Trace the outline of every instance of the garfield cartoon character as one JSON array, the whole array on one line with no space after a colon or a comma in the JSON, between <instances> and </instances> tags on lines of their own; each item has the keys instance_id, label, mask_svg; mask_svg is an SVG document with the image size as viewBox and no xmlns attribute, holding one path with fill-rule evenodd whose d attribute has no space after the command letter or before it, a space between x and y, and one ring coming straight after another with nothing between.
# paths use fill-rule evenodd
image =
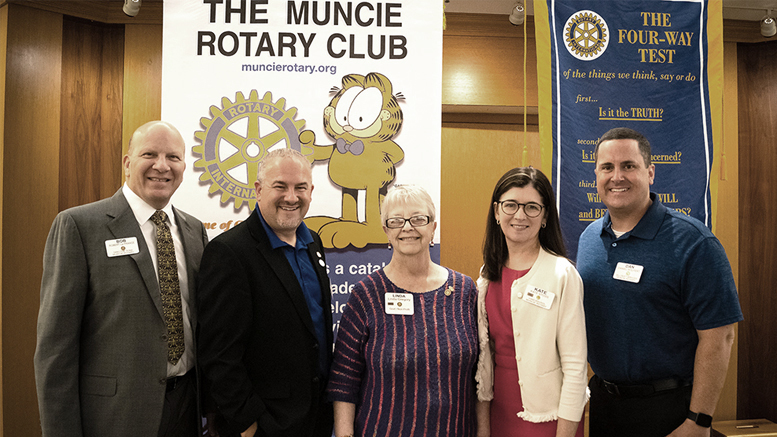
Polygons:
<instances>
[{"instance_id":1,"label":"garfield cartoon character","mask_svg":"<svg viewBox=\"0 0 777 437\"><path fill-rule=\"evenodd\" d=\"M342 85L324 111L323 121L326 133L335 140L335 144L325 145L315 145L315 132L309 130L303 131L299 137L303 153L312 162L329 160L328 171L330 180L342 189L342 214L340 218L321 216L308 217L305 221L308 227L319 232L326 248L344 248L350 245L360 249L369 244L385 244L387 240L380 218L380 205L389 185L395 178L396 166L404 157L404 151L391 139L400 131L403 120L402 112L392 91L392 85L386 76L379 73L370 73L365 76L353 74L342 77ZM358 190L365 190L364 222L358 221Z\"/></svg>"}]
</instances>

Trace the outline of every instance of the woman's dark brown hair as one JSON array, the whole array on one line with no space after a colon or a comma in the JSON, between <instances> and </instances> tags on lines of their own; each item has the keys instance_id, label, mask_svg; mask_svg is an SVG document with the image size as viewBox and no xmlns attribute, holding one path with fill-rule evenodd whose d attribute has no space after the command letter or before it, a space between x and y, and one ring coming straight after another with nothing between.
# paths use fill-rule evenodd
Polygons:
<instances>
[{"instance_id":1,"label":"woman's dark brown hair","mask_svg":"<svg viewBox=\"0 0 777 437\"><path fill-rule=\"evenodd\" d=\"M488 211L486 230L483 246L483 259L484 265L482 273L483 277L490 281L500 280L502 267L506 264L509 255L505 237L500 226L496 222L496 217L494 211L494 203L499 201L503 194L513 188L530 185L540 194L546 213L546 226L540 229L539 238L541 247L547 251L558 256L566 257L567 253L563 239L553 189L548 179L541 171L531 167L522 167L509 170L499 180L494 189Z\"/></svg>"}]
</instances>

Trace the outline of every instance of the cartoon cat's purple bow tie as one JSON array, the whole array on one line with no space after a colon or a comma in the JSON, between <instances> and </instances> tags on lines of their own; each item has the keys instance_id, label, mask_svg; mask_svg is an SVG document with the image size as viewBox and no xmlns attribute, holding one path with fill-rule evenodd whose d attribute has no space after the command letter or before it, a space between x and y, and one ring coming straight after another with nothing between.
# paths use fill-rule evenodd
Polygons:
<instances>
[{"instance_id":1,"label":"cartoon cat's purple bow tie","mask_svg":"<svg viewBox=\"0 0 777 437\"><path fill-rule=\"evenodd\" d=\"M350 152L354 155L359 155L363 153L364 149L364 145L361 140L357 140L352 143L348 143L342 138L338 138L336 141L336 146L338 151L343 154Z\"/></svg>"}]
</instances>

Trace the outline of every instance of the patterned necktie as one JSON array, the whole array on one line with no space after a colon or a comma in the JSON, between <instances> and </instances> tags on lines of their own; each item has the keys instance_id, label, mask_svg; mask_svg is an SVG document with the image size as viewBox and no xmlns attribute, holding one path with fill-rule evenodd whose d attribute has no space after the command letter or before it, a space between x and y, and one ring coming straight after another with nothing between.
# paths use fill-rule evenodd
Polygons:
<instances>
[{"instance_id":1,"label":"patterned necktie","mask_svg":"<svg viewBox=\"0 0 777 437\"><path fill-rule=\"evenodd\" d=\"M151 218L156 226L158 273L164 319L168 335L168 361L174 365L178 362L184 351L184 337L182 307L177 265L174 246L170 230L166 224L167 216L164 211L156 211Z\"/></svg>"}]
</instances>

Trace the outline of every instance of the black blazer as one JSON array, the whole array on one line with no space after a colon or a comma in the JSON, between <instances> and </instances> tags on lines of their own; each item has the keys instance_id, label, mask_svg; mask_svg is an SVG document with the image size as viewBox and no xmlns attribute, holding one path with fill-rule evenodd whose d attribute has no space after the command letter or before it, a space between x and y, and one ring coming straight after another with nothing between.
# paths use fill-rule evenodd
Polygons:
<instances>
[{"instance_id":1,"label":"black blazer","mask_svg":"<svg viewBox=\"0 0 777 437\"><path fill-rule=\"evenodd\" d=\"M325 260L320 237L311 231L314 241L307 249L317 273L322 293L327 344L319 346L303 292L281 248L273 250L258 215L253 211L247 220L214 239L206 246L201 263L198 284L199 325L198 330L198 357L204 376L204 389L218 415L216 422L222 436L241 432L258 420L258 436L311 436L326 382L318 376L319 348L325 347L330 361L332 353L332 326L330 285L325 266L319 260Z\"/></svg>"}]
</instances>

